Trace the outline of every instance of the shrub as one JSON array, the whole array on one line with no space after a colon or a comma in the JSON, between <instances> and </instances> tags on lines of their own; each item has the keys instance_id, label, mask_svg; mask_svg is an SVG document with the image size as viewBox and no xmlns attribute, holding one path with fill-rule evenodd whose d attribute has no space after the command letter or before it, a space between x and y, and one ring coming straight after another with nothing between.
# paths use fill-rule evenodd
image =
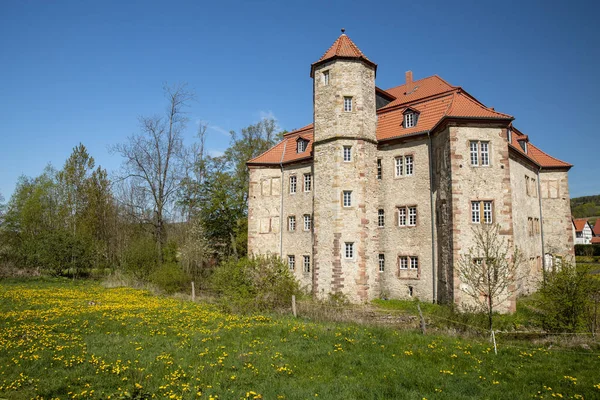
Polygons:
<instances>
[{"instance_id":1,"label":"shrub","mask_svg":"<svg viewBox=\"0 0 600 400\"><path fill-rule=\"evenodd\" d=\"M575 255L578 256L600 256L600 244L576 244L575 247Z\"/></svg>"},{"instance_id":2,"label":"shrub","mask_svg":"<svg viewBox=\"0 0 600 400\"><path fill-rule=\"evenodd\" d=\"M596 319L598 293L600 292L597 278L591 275L587 266L577 267L571 264L565 263L558 271L547 274L545 283L543 283L539 291L538 306L542 313L542 324L545 329L555 332L575 332L587 325L593 330L597 329L595 324L589 324L590 318ZM594 316L589 312L594 309ZM596 307L592 306L596 301Z\"/></svg>"},{"instance_id":3,"label":"shrub","mask_svg":"<svg viewBox=\"0 0 600 400\"><path fill-rule=\"evenodd\" d=\"M126 272L131 273L136 279L147 280L151 272L155 269L158 264L156 246L151 238L140 237L133 240L126 248L123 255L123 266Z\"/></svg>"},{"instance_id":4,"label":"shrub","mask_svg":"<svg viewBox=\"0 0 600 400\"><path fill-rule=\"evenodd\" d=\"M298 283L290 273L287 265L282 262L278 257L270 256L252 258L243 258L239 260L231 259L225 261L215 268L211 281L212 287L221 297L221 303L226 309L239 312L266 311L290 307L291 296L300 292Z\"/></svg>"},{"instance_id":5,"label":"shrub","mask_svg":"<svg viewBox=\"0 0 600 400\"><path fill-rule=\"evenodd\" d=\"M155 285L161 290L168 294L173 294L173 293L186 291L191 280L189 276L185 273L179 265L173 262L168 262L155 269L149 276L149 281Z\"/></svg>"}]
</instances>

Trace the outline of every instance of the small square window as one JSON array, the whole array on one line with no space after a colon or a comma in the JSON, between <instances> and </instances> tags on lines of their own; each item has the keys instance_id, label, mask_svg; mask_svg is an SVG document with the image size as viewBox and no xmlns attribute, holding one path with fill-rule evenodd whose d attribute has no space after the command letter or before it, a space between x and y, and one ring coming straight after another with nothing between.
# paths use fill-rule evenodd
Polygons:
<instances>
[{"instance_id":1,"label":"small square window","mask_svg":"<svg viewBox=\"0 0 600 400\"><path fill-rule=\"evenodd\" d=\"M290 194L295 194L296 192L297 182L297 178L294 174L293 176L290 176Z\"/></svg>"},{"instance_id":2,"label":"small square window","mask_svg":"<svg viewBox=\"0 0 600 400\"><path fill-rule=\"evenodd\" d=\"M385 270L385 255L383 254L379 254L378 256L378 260L379 272L384 272Z\"/></svg>"},{"instance_id":3,"label":"small square window","mask_svg":"<svg viewBox=\"0 0 600 400\"><path fill-rule=\"evenodd\" d=\"M311 229L311 216L307 214L308 215L304 215L304 231L310 231Z\"/></svg>"},{"instance_id":4,"label":"small square window","mask_svg":"<svg viewBox=\"0 0 600 400\"><path fill-rule=\"evenodd\" d=\"M325 86L329 85L329 82L330 74L329 70L323 72L323 83Z\"/></svg>"},{"instance_id":5,"label":"small square window","mask_svg":"<svg viewBox=\"0 0 600 400\"><path fill-rule=\"evenodd\" d=\"M354 259L354 243L352 242L346 242L345 245L345 258L348 259Z\"/></svg>"},{"instance_id":6,"label":"small square window","mask_svg":"<svg viewBox=\"0 0 600 400\"><path fill-rule=\"evenodd\" d=\"M295 216L289 216L288 219L288 230L292 232L295 231L296 224L296 220Z\"/></svg>"},{"instance_id":7,"label":"small square window","mask_svg":"<svg viewBox=\"0 0 600 400\"><path fill-rule=\"evenodd\" d=\"M309 273L311 269L310 258L310 256L306 255L304 255L303 258L303 270L305 273Z\"/></svg>"},{"instance_id":8,"label":"small square window","mask_svg":"<svg viewBox=\"0 0 600 400\"><path fill-rule=\"evenodd\" d=\"M293 255L288 255L288 265L290 270L293 271L295 270L295 256Z\"/></svg>"},{"instance_id":9,"label":"small square window","mask_svg":"<svg viewBox=\"0 0 600 400\"><path fill-rule=\"evenodd\" d=\"M383 209L379 209L378 212L378 227L384 227L385 225L385 213Z\"/></svg>"},{"instance_id":10,"label":"small square window","mask_svg":"<svg viewBox=\"0 0 600 400\"><path fill-rule=\"evenodd\" d=\"M344 111L347 112L352 112L352 97L346 96L344 98Z\"/></svg>"},{"instance_id":11,"label":"small square window","mask_svg":"<svg viewBox=\"0 0 600 400\"><path fill-rule=\"evenodd\" d=\"M311 174L304 174L304 192L310 192L311 190L312 179Z\"/></svg>"},{"instance_id":12,"label":"small square window","mask_svg":"<svg viewBox=\"0 0 600 400\"><path fill-rule=\"evenodd\" d=\"M351 147L352 146L343 146L343 161L346 162L350 162L352 158Z\"/></svg>"},{"instance_id":13,"label":"small square window","mask_svg":"<svg viewBox=\"0 0 600 400\"><path fill-rule=\"evenodd\" d=\"M343 207L351 207L352 205L352 191L343 191Z\"/></svg>"}]
</instances>

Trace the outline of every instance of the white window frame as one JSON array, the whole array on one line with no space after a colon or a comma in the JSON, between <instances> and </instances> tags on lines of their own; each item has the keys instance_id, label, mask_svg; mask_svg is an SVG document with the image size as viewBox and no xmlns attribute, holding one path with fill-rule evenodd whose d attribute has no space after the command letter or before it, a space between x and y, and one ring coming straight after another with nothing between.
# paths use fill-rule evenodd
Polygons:
<instances>
[{"instance_id":1,"label":"white window frame","mask_svg":"<svg viewBox=\"0 0 600 400\"><path fill-rule=\"evenodd\" d=\"M471 222L476 224L480 224L481 222L481 202L479 201L471 201Z\"/></svg>"},{"instance_id":2,"label":"white window frame","mask_svg":"<svg viewBox=\"0 0 600 400\"><path fill-rule=\"evenodd\" d=\"M344 259L354 260L355 256L354 242L345 242L344 245Z\"/></svg>"},{"instance_id":3,"label":"white window frame","mask_svg":"<svg viewBox=\"0 0 600 400\"><path fill-rule=\"evenodd\" d=\"M294 194L296 193L297 185L297 179L296 175L292 175L289 179L290 183L289 182L290 190L290 194Z\"/></svg>"},{"instance_id":4,"label":"white window frame","mask_svg":"<svg viewBox=\"0 0 600 400\"><path fill-rule=\"evenodd\" d=\"M344 96L344 112L352 112L353 108L353 98L350 96Z\"/></svg>"},{"instance_id":5,"label":"white window frame","mask_svg":"<svg viewBox=\"0 0 600 400\"><path fill-rule=\"evenodd\" d=\"M352 207L352 191L346 191L348 190L344 191L343 192L343 196L342 194L343 202L343 207Z\"/></svg>"},{"instance_id":6,"label":"white window frame","mask_svg":"<svg viewBox=\"0 0 600 400\"><path fill-rule=\"evenodd\" d=\"M407 208L405 207L399 207L398 210L398 226L403 227L407 226Z\"/></svg>"},{"instance_id":7,"label":"white window frame","mask_svg":"<svg viewBox=\"0 0 600 400\"><path fill-rule=\"evenodd\" d=\"M343 161L346 162L351 162L352 160L352 146L343 146Z\"/></svg>"},{"instance_id":8,"label":"white window frame","mask_svg":"<svg viewBox=\"0 0 600 400\"><path fill-rule=\"evenodd\" d=\"M483 201L483 222L486 224L492 224L493 222L493 202L488 200L489 201Z\"/></svg>"},{"instance_id":9,"label":"white window frame","mask_svg":"<svg viewBox=\"0 0 600 400\"><path fill-rule=\"evenodd\" d=\"M305 151L306 149L306 141L302 139L297 141L297 153L301 153Z\"/></svg>"},{"instance_id":10,"label":"white window frame","mask_svg":"<svg viewBox=\"0 0 600 400\"><path fill-rule=\"evenodd\" d=\"M407 256L399 256L399 269L402 270L408 270L409 261L408 263L408 261L409 257Z\"/></svg>"},{"instance_id":11,"label":"white window frame","mask_svg":"<svg viewBox=\"0 0 600 400\"><path fill-rule=\"evenodd\" d=\"M477 141L470 141L470 161L472 166L479 166L479 142Z\"/></svg>"},{"instance_id":12,"label":"white window frame","mask_svg":"<svg viewBox=\"0 0 600 400\"><path fill-rule=\"evenodd\" d=\"M309 192L311 191L312 183L312 176L309 172L309 174L304 174L304 192Z\"/></svg>"},{"instance_id":13,"label":"white window frame","mask_svg":"<svg viewBox=\"0 0 600 400\"><path fill-rule=\"evenodd\" d=\"M306 273L310 273L310 256L308 255L304 255L303 258L303 272Z\"/></svg>"},{"instance_id":14,"label":"white window frame","mask_svg":"<svg viewBox=\"0 0 600 400\"><path fill-rule=\"evenodd\" d=\"M306 213L303 217L304 225L304 231L309 231L311 230L312 222L311 215L307 214Z\"/></svg>"},{"instance_id":15,"label":"white window frame","mask_svg":"<svg viewBox=\"0 0 600 400\"><path fill-rule=\"evenodd\" d=\"M324 86L328 86L329 85L330 77L330 71L328 70L324 71L323 72L323 82Z\"/></svg>"},{"instance_id":16,"label":"white window frame","mask_svg":"<svg viewBox=\"0 0 600 400\"><path fill-rule=\"evenodd\" d=\"M296 225L296 220L295 216L288 216L288 230L291 232L295 231Z\"/></svg>"},{"instance_id":17,"label":"white window frame","mask_svg":"<svg viewBox=\"0 0 600 400\"><path fill-rule=\"evenodd\" d=\"M480 150L481 166L488 166L490 165L489 152L489 142L487 141L481 141L480 144ZM484 149L485 146L485 151Z\"/></svg>"},{"instance_id":18,"label":"white window frame","mask_svg":"<svg viewBox=\"0 0 600 400\"><path fill-rule=\"evenodd\" d=\"M290 270L293 271L295 270L295 255L288 255L288 265Z\"/></svg>"},{"instance_id":19,"label":"white window frame","mask_svg":"<svg viewBox=\"0 0 600 400\"><path fill-rule=\"evenodd\" d=\"M416 226L417 222L417 207L415 206L409 206L408 209L408 221L407 226Z\"/></svg>"},{"instance_id":20,"label":"white window frame","mask_svg":"<svg viewBox=\"0 0 600 400\"><path fill-rule=\"evenodd\" d=\"M399 177L403 176L404 170L404 157L402 156L398 156L394 158L395 162L395 177Z\"/></svg>"},{"instance_id":21,"label":"white window frame","mask_svg":"<svg viewBox=\"0 0 600 400\"><path fill-rule=\"evenodd\" d=\"M404 162L405 166L404 170L405 172L405 176L412 176L414 171L414 159L413 155L405 155L404 158Z\"/></svg>"},{"instance_id":22,"label":"white window frame","mask_svg":"<svg viewBox=\"0 0 600 400\"><path fill-rule=\"evenodd\" d=\"M418 257L416 256L410 256L410 265L409 269L414 270L418 270L419 266L418 265Z\"/></svg>"},{"instance_id":23,"label":"white window frame","mask_svg":"<svg viewBox=\"0 0 600 400\"><path fill-rule=\"evenodd\" d=\"M385 271L385 255L381 253L378 256L378 263L379 271L380 273Z\"/></svg>"},{"instance_id":24,"label":"white window frame","mask_svg":"<svg viewBox=\"0 0 600 400\"><path fill-rule=\"evenodd\" d=\"M384 227L385 225L385 213L384 209L378 209L378 227Z\"/></svg>"},{"instance_id":25,"label":"white window frame","mask_svg":"<svg viewBox=\"0 0 600 400\"><path fill-rule=\"evenodd\" d=\"M410 128L415 126L416 124L416 117L415 113L411 112L408 112L404 114L404 127L406 128Z\"/></svg>"}]
</instances>

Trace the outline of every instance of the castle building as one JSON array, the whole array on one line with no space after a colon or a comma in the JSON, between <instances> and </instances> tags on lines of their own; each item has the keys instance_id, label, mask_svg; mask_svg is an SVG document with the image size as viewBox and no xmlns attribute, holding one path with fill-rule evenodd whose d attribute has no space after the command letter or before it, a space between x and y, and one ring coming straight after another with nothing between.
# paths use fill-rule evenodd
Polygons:
<instances>
[{"instance_id":1,"label":"castle building","mask_svg":"<svg viewBox=\"0 0 600 400\"><path fill-rule=\"evenodd\" d=\"M510 246L518 245L526 260L522 267L529 280L521 291L531 291L542 276L546 255L571 255L573 251L568 175L571 165L548 155L532 144L527 136L513 125L513 117L485 106L459 86L453 86L436 75L415 81L407 71L405 84L385 90L374 85L377 65L366 57L346 34L342 34L320 59L311 65L310 75L313 80L314 108L313 123L285 135L281 142L247 163L250 175L248 214L248 249L250 254L277 254L285 261L300 283L319 298L340 293L356 303L380 297L405 299L416 297L425 301L461 303L464 299L456 262L473 244L474 229L482 224L499 224L501 235Z\"/></svg>"}]
</instances>

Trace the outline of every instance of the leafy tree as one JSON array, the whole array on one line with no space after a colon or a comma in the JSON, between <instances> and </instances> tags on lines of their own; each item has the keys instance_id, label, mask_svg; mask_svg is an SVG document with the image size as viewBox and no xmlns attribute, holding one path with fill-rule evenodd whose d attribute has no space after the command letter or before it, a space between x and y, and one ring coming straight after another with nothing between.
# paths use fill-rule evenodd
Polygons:
<instances>
[{"instance_id":1,"label":"leafy tree","mask_svg":"<svg viewBox=\"0 0 600 400\"><path fill-rule=\"evenodd\" d=\"M111 149L123 157L122 170L119 177L122 180L128 180L132 191L132 197L121 198L125 205L130 208L139 220L152 226L159 262L163 259L163 248L167 241L167 237L165 224L180 183L185 173L184 151L182 133L186 126L187 120L184 111L188 103L193 97L192 93L183 85L163 88L168 104L164 116L140 117L141 132L128 138L127 142L115 146Z\"/></svg>"},{"instance_id":2,"label":"leafy tree","mask_svg":"<svg viewBox=\"0 0 600 400\"><path fill-rule=\"evenodd\" d=\"M511 252L510 247L506 241L500 234L500 226L496 224L490 225L484 224L473 229L474 243L467 253L462 255L458 261L458 271L461 282L465 284L462 289L475 303L479 309L487 313L489 328L493 330L493 314L498 305L515 296L522 279L518 274L523 258L521 253L517 247Z\"/></svg>"}]
</instances>

